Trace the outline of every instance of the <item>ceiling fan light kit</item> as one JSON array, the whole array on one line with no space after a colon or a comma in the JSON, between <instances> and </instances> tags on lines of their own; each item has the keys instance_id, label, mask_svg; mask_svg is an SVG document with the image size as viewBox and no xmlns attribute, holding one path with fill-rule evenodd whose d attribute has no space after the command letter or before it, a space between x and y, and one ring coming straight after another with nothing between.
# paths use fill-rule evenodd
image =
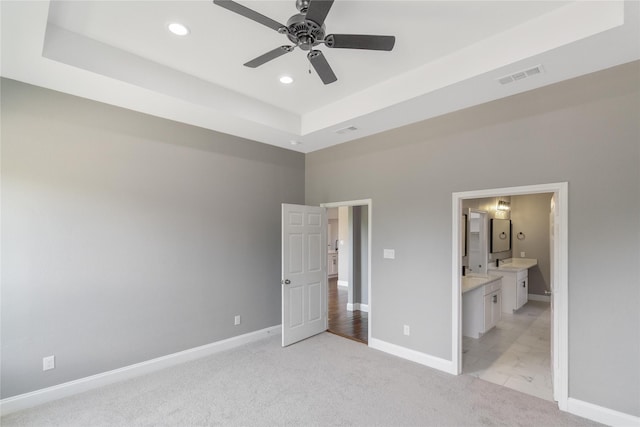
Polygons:
<instances>
[{"instance_id":1,"label":"ceiling fan light kit","mask_svg":"<svg viewBox=\"0 0 640 427\"><path fill-rule=\"evenodd\" d=\"M286 36L293 45L286 45L280 46L244 64L244 66L255 68L292 51L297 47L307 52L307 58L325 85L335 82L337 78L321 50L313 49L320 44L324 44L327 48L377 50L382 51L391 51L395 43L395 37L385 35L327 34L324 22L333 4L333 0L296 0L296 7L299 13L292 16L284 25L236 2L231 0L213 0L213 3L224 8L268 27Z\"/></svg>"},{"instance_id":2,"label":"ceiling fan light kit","mask_svg":"<svg viewBox=\"0 0 640 427\"><path fill-rule=\"evenodd\" d=\"M294 79L292 77L287 75L284 75L279 78L279 81L283 84L287 85L293 83Z\"/></svg>"},{"instance_id":3,"label":"ceiling fan light kit","mask_svg":"<svg viewBox=\"0 0 640 427\"><path fill-rule=\"evenodd\" d=\"M190 32L188 28L183 24L176 22L171 22L173 23L169 23L167 27L171 33L172 33L179 36L185 36L189 34Z\"/></svg>"}]
</instances>

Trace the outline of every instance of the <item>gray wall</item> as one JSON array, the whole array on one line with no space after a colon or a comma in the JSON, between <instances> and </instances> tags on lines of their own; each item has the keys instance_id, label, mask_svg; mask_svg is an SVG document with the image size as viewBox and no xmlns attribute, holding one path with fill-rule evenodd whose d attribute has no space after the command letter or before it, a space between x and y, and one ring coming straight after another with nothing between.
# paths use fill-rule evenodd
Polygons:
<instances>
[{"instance_id":1,"label":"gray wall","mask_svg":"<svg viewBox=\"0 0 640 427\"><path fill-rule=\"evenodd\" d=\"M339 240L338 263L338 280L348 285L350 281L350 265L351 261L349 255L352 242L349 223L351 215L351 208L347 206L338 207L338 214L339 218L338 226L339 230L338 235ZM351 292L349 296L353 296ZM350 298L349 302L353 302Z\"/></svg>"},{"instance_id":2,"label":"gray wall","mask_svg":"<svg viewBox=\"0 0 640 427\"><path fill-rule=\"evenodd\" d=\"M304 203L304 156L298 153L77 98L8 80L2 80L2 260L2 371L2 398L95 374L279 324L280 320L280 203ZM42 372L42 356L56 355L56 369ZM233 327L233 315L242 315L242 325Z\"/></svg>"},{"instance_id":3,"label":"gray wall","mask_svg":"<svg viewBox=\"0 0 640 427\"><path fill-rule=\"evenodd\" d=\"M364 205L360 207L361 215L360 223L361 227L360 234L360 256L361 278L361 297L359 302L363 304L368 304L368 283L369 279L368 270L368 246L369 242L368 235L369 231L368 216L368 205Z\"/></svg>"},{"instance_id":4,"label":"gray wall","mask_svg":"<svg viewBox=\"0 0 640 427\"><path fill-rule=\"evenodd\" d=\"M334 200L373 199L372 308L372 337L451 361L451 204L452 192L569 181L569 396L636 416L640 416L640 278L637 266L640 255L640 119L640 65L636 62L387 132L306 155L306 203L315 205ZM383 259L383 248L396 249L396 260ZM403 336L402 324L411 325L411 336Z\"/></svg>"},{"instance_id":5,"label":"gray wall","mask_svg":"<svg viewBox=\"0 0 640 427\"><path fill-rule=\"evenodd\" d=\"M368 304L368 205L361 206L352 206L352 242L353 286L349 288L353 290L353 303Z\"/></svg>"},{"instance_id":6,"label":"gray wall","mask_svg":"<svg viewBox=\"0 0 640 427\"><path fill-rule=\"evenodd\" d=\"M534 258L538 259L538 265L530 269L528 273L528 285L530 294L544 295L544 291L550 289L550 236L549 225L550 203L553 194L549 193L529 195L511 197L511 216L513 224L513 257L520 257L520 253L524 251L527 258ZM521 241L516 237L520 231L525 235Z\"/></svg>"}]
</instances>

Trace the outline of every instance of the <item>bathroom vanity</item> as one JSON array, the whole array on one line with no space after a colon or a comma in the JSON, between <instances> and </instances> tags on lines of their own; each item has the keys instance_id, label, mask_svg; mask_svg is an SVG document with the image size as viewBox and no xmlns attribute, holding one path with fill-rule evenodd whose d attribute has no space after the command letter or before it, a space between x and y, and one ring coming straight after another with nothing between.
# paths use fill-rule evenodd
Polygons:
<instances>
[{"instance_id":1,"label":"bathroom vanity","mask_svg":"<svg viewBox=\"0 0 640 427\"><path fill-rule=\"evenodd\" d=\"M462 321L462 329L463 335L474 338L478 338L495 326L497 322L501 319L502 289L501 276L493 275L485 276L463 276L461 282L463 312Z\"/></svg>"},{"instance_id":2,"label":"bathroom vanity","mask_svg":"<svg viewBox=\"0 0 640 427\"><path fill-rule=\"evenodd\" d=\"M499 266L491 265L487 269L493 274L500 274L502 277L502 311L505 313L512 313L522 307L528 300L528 269L537 265L537 259L527 258L511 258L500 261Z\"/></svg>"}]
</instances>

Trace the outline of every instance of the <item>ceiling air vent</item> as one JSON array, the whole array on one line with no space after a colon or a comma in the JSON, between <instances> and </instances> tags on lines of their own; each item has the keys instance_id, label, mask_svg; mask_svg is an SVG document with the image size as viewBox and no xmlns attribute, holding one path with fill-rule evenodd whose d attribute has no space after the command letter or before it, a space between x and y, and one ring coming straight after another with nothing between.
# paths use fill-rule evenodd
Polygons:
<instances>
[{"instance_id":1,"label":"ceiling air vent","mask_svg":"<svg viewBox=\"0 0 640 427\"><path fill-rule=\"evenodd\" d=\"M336 134L343 134L355 131L359 129L354 126L351 126L335 131Z\"/></svg>"},{"instance_id":2,"label":"ceiling air vent","mask_svg":"<svg viewBox=\"0 0 640 427\"><path fill-rule=\"evenodd\" d=\"M503 85L511 83L517 81L522 80L535 75L543 73L543 69L541 65L536 66L525 70L520 71L501 77L496 80Z\"/></svg>"}]
</instances>

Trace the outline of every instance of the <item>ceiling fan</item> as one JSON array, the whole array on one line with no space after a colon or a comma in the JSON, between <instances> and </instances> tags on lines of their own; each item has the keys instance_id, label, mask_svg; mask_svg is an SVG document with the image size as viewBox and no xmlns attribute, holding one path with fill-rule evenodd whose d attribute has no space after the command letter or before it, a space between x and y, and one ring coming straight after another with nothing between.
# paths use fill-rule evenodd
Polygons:
<instances>
[{"instance_id":1,"label":"ceiling fan","mask_svg":"<svg viewBox=\"0 0 640 427\"><path fill-rule=\"evenodd\" d=\"M292 51L297 47L308 52L307 56L311 64L325 85L335 82L337 78L322 52L313 48L322 43L329 48L361 49L370 50L391 51L395 43L395 37L382 35L336 34L325 34L325 28L324 21L333 4L333 0L296 0L296 7L300 13L293 15L284 25L236 2L231 0L213 0L213 3L268 27L282 34L286 35L293 45L284 45L276 48L244 64L246 67L255 68Z\"/></svg>"}]
</instances>

